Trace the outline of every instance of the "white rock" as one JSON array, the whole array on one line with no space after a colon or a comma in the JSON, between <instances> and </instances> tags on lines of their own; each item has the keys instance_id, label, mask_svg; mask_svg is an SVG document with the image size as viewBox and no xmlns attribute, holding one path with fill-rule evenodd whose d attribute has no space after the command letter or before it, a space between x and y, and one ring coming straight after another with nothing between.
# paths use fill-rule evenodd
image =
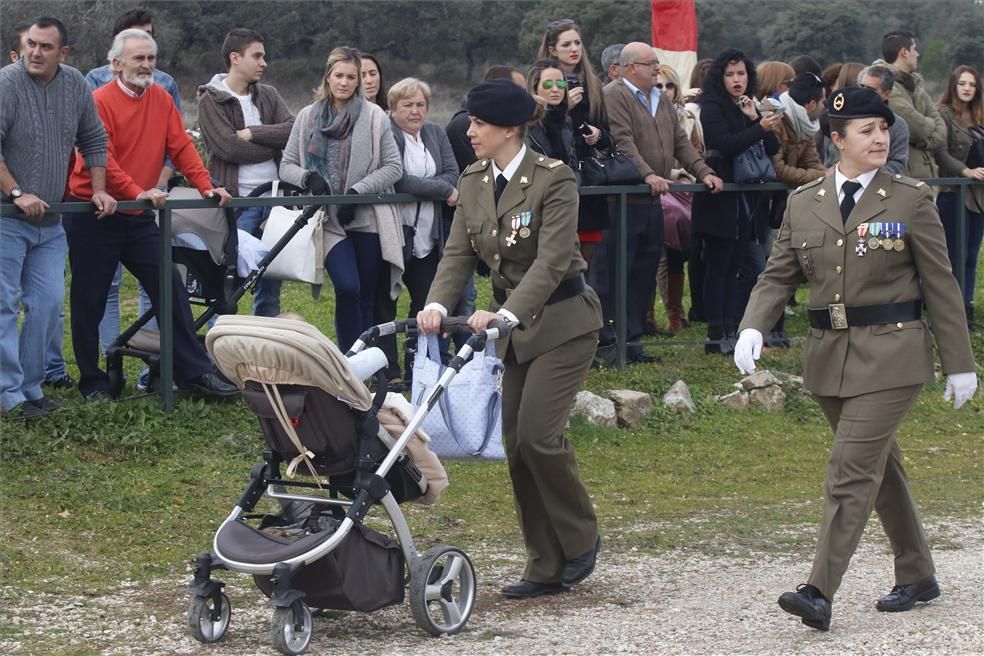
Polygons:
<instances>
[{"instance_id":1,"label":"white rock","mask_svg":"<svg viewBox=\"0 0 984 656\"><path fill-rule=\"evenodd\" d=\"M779 379L768 370L759 370L741 380L741 383L745 390L751 390L781 384Z\"/></svg>"},{"instance_id":2,"label":"white rock","mask_svg":"<svg viewBox=\"0 0 984 656\"><path fill-rule=\"evenodd\" d=\"M636 425L646 416L652 411L652 400L649 394L631 390L608 390L606 395L615 403L618 425L631 427Z\"/></svg>"},{"instance_id":3,"label":"white rock","mask_svg":"<svg viewBox=\"0 0 984 656\"><path fill-rule=\"evenodd\" d=\"M719 397L718 398L724 405L733 410L746 410L749 404L749 397L748 393L739 390Z\"/></svg>"},{"instance_id":4,"label":"white rock","mask_svg":"<svg viewBox=\"0 0 984 656\"><path fill-rule=\"evenodd\" d=\"M574 404L570 415L582 417L591 424L600 426L617 427L617 416L614 402L582 389L576 396Z\"/></svg>"},{"instance_id":5,"label":"white rock","mask_svg":"<svg viewBox=\"0 0 984 656\"><path fill-rule=\"evenodd\" d=\"M768 387L753 389L749 392L750 401L768 412L778 412L783 410L784 405L785 395L780 386L773 385Z\"/></svg>"},{"instance_id":6,"label":"white rock","mask_svg":"<svg viewBox=\"0 0 984 656\"><path fill-rule=\"evenodd\" d=\"M685 409L691 412L695 412L696 408L686 384L681 380L677 380L663 397L663 402L666 407L677 409Z\"/></svg>"},{"instance_id":7,"label":"white rock","mask_svg":"<svg viewBox=\"0 0 984 656\"><path fill-rule=\"evenodd\" d=\"M804 379L802 377L790 374L782 373L778 373L777 375L783 385L788 385L798 387L802 387L804 383Z\"/></svg>"}]
</instances>

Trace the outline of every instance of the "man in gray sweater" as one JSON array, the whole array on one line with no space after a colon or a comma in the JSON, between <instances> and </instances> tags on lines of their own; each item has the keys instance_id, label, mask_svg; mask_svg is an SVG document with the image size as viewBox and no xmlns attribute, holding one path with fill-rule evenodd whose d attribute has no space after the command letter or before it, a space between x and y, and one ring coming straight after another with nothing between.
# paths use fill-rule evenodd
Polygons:
<instances>
[{"instance_id":1,"label":"man in gray sweater","mask_svg":"<svg viewBox=\"0 0 984 656\"><path fill-rule=\"evenodd\" d=\"M211 81L198 89L200 127L208 150L207 166L212 176L234 196L246 196L262 184L278 179L278 169L282 151L289 138L294 119L285 102L274 87L259 83L267 67L262 35L250 29L238 28L227 33L222 50L228 69L228 74L216 74ZM261 316L277 316L280 312L280 297L281 281L262 277L257 286L254 301L254 314ZM248 207L238 216L238 228L258 237L262 235L260 226L268 214L268 208Z\"/></svg>"},{"instance_id":2,"label":"man in gray sweater","mask_svg":"<svg viewBox=\"0 0 984 656\"><path fill-rule=\"evenodd\" d=\"M117 202L104 191L108 140L90 92L80 72L63 64L69 50L65 27L55 18L38 18L28 31L25 56L19 63L0 69L0 187L4 202L12 203L19 212L6 205L0 215L0 403L4 416L31 419L47 413L57 405L43 395L42 388L46 346L58 323L59 312L64 302L64 264L68 246L59 215L46 211L50 204L62 201L73 147L77 146L93 178L93 202L100 217L114 213ZM24 305L24 320L19 335L17 322L19 303Z\"/></svg>"}]
</instances>

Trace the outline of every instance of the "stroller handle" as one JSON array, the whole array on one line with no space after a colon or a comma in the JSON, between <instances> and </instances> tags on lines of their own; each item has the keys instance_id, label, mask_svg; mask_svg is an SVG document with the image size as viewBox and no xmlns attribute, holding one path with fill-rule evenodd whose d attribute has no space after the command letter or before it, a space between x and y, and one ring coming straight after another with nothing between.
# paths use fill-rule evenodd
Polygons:
<instances>
[{"instance_id":1,"label":"stroller handle","mask_svg":"<svg viewBox=\"0 0 984 656\"><path fill-rule=\"evenodd\" d=\"M367 345L374 344L379 337L405 333L416 334L416 319L402 319L374 326L364 332L344 355L350 357L363 350ZM496 340L508 336L515 324L504 319L496 319L489 323L484 333L475 333L483 338L480 348L484 348L484 340ZM465 332L472 333L471 328L467 325L468 317L460 316L453 316L443 318L440 331L448 333Z\"/></svg>"}]
</instances>

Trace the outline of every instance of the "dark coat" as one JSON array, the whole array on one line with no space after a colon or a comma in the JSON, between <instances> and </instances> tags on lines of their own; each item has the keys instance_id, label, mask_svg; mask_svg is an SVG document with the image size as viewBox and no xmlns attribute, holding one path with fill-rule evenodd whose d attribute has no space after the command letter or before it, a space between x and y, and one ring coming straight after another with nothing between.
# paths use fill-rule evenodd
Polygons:
<instances>
[{"instance_id":1,"label":"dark coat","mask_svg":"<svg viewBox=\"0 0 984 656\"><path fill-rule=\"evenodd\" d=\"M779 152L780 144L775 133L762 127L759 119L753 121L744 115L730 97L709 96L701 99L700 119L703 130L707 162L724 182L734 182L733 158L760 140L764 142L766 153L771 157ZM694 233L724 239L737 237L740 193L732 192L719 194L699 193L694 196L692 220Z\"/></svg>"}]
</instances>

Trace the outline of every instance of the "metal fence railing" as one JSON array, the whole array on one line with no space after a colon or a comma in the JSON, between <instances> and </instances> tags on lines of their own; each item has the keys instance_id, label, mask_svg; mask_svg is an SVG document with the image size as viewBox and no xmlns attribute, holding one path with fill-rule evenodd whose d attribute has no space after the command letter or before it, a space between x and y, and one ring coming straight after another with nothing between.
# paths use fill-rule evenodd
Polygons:
<instances>
[{"instance_id":1,"label":"metal fence railing","mask_svg":"<svg viewBox=\"0 0 984 656\"><path fill-rule=\"evenodd\" d=\"M189 200L168 200L159 211L160 243L160 303L158 321L160 333L160 401L166 410L173 409L173 339L172 328L173 304L171 279L173 274L171 212L176 209L214 208L218 203L212 199L193 199ZM626 212L628 195L650 195L649 185L585 187L580 190L581 195L616 197L617 212L614 217L615 251L615 315L616 363L619 368L625 367L627 342L625 327L627 307L626 235L627 219ZM227 206L231 208L320 205L373 204L416 201L420 199L410 194L363 194L338 196L304 196L249 198L236 198ZM934 178L923 180L931 186L943 185L956 187L958 191L957 215L958 247L957 259L958 270L963 270L967 258L965 193L970 185L984 183L966 178ZM747 184L729 184L724 187L724 192L745 191L779 191L792 189L781 183ZM81 212L94 210L90 202L52 203L46 213ZM124 201L119 203L118 210L154 210L149 201ZM673 191L703 193L710 191L702 184L673 185ZM10 203L0 203L0 216L16 216L20 211ZM964 285L963 276L958 276L960 286Z\"/></svg>"}]
</instances>

